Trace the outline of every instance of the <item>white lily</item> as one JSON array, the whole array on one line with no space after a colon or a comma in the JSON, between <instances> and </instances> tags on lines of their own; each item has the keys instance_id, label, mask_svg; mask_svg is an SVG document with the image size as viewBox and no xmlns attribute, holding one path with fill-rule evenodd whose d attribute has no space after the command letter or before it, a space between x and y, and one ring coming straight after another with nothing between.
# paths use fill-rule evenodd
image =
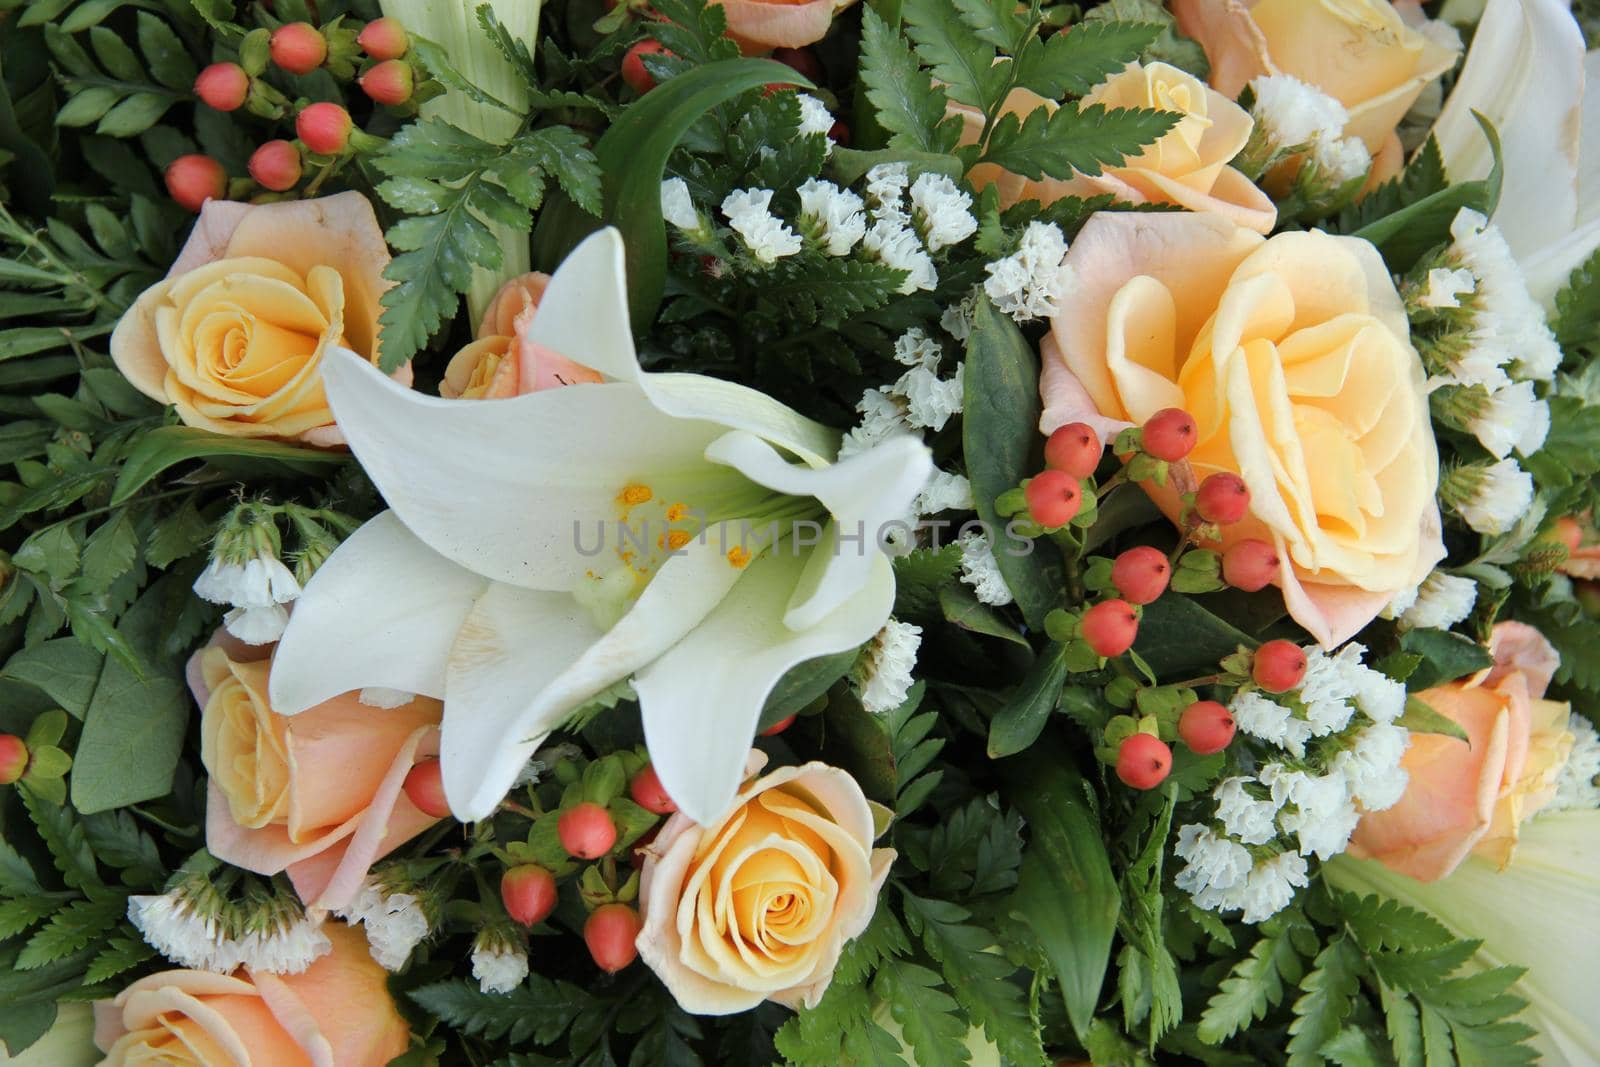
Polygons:
<instances>
[{"instance_id":1,"label":"white lily","mask_svg":"<svg viewBox=\"0 0 1600 1067\"><path fill-rule=\"evenodd\" d=\"M1484 942L1472 960L1485 968L1515 963L1529 969L1509 990L1529 1001L1528 1013L1520 1018L1539 1031L1533 1042L1549 1067L1589 1067L1600 1062L1600 982L1595 981L1595 961L1600 958L1600 928L1593 920L1596 900L1600 898L1600 853L1593 845L1600 833L1600 809L1542 814L1523 824L1513 859L1503 872L1481 858L1469 857L1450 876L1424 884L1373 862L1342 856L1323 866L1327 880L1338 888L1388 897L1431 914L1457 934Z\"/></svg>"},{"instance_id":2,"label":"white lily","mask_svg":"<svg viewBox=\"0 0 1600 1067\"><path fill-rule=\"evenodd\" d=\"M444 699L441 754L445 790L454 813L467 820L489 816L543 738L593 695L631 675L655 768L682 811L701 823L717 818L734 796L763 703L782 674L803 661L860 647L885 625L894 599L894 573L876 538L881 527L904 516L933 469L925 446L903 435L835 463L839 435L754 390L694 374L644 373L639 368L629 325L622 239L609 229L584 240L552 278L526 339L591 367L607 379L493 401L444 401L400 387L355 357L335 350L323 369L329 403L353 450L392 508L363 526L322 565L300 598L275 658L270 693L275 710L290 715L343 692L379 685Z\"/></svg>"},{"instance_id":3,"label":"white lily","mask_svg":"<svg viewBox=\"0 0 1600 1067\"><path fill-rule=\"evenodd\" d=\"M1600 80L1600 60L1595 52L1585 55L1582 34L1565 0L1487 0L1459 80L1449 96L1433 129L1451 178L1457 181L1486 177L1492 165L1492 153L1471 112L1479 111L1493 123L1502 141L1504 184L1494 222L1500 227L1525 274L1531 295L1548 306L1571 272L1600 246L1600 90L1591 87Z\"/></svg>"}]
</instances>

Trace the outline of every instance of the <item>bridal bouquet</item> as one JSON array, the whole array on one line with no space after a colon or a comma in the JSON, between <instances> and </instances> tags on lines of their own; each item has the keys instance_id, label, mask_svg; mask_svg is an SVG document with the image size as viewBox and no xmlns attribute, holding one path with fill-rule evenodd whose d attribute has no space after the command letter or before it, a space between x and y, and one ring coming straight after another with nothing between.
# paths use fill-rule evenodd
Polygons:
<instances>
[{"instance_id":1,"label":"bridal bouquet","mask_svg":"<svg viewBox=\"0 0 1600 1067\"><path fill-rule=\"evenodd\" d=\"M0 1064L297 1067L823 1065L1597 1065L1600 1059L1600 202L1598 109L1584 85L1600 7L1549 0L0 0Z\"/></svg>"}]
</instances>

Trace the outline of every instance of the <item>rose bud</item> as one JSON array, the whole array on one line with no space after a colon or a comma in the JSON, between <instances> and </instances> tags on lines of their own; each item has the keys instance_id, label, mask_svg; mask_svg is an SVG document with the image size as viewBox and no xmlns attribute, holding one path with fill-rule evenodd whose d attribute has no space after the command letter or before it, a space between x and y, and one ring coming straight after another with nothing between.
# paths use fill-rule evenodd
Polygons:
<instances>
[{"instance_id":1,"label":"rose bud","mask_svg":"<svg viewBox=\"0 0 1600 1067\"><path fill-rule=\"evenodd\" d=\"M377 64L362 74L359 79L360 86L367 96L377 103L392 106L403 104L412 98L414 87L414 75L410 64L402 60L392 59Z\"/></svg>"},{"instance_id":2,"label":"rose bud","mask_svg":"<svg viewBox=\"0 0 1600 1067\"><path fill-rule=\"evenodd\" d=\"M318 68L327 56L327 42L321 33L312 25L304 21L285 24L272 33L269 48L272 61L280 68L292 74L305 75Z\"/></svg>"},{"instance_id":3,"label":"rose bud","mask_svg":"<svg viewBox=\"0 0 1600 1067\"><path fill-rule=\"evenodd\" d=\"M209 156L197 154L179 156L165 169L164 178L169 194L179 205L192 212L198 212L208 199L222 199L226 195L227 177L220 163Z\"/></svg>"},{"instance_id":4,"label":"rose bud","mask_svg":"<svg viewBox=\"0 0 1600 1067\"><path fill-rule=\"evenodd\" d=\"M1155 458L1170 462L1176 462L1186 457L1193 449L1197 441L1198 430L1194 420L1188 412L1178 408L1168 408L1157 412L1143 426L1143 450Z\"/></svg>"},{"instance_id":5,"label":"rose bud","mask_svg":"<svg viewBox=\"0 0 1600 1067\"><path fill-rule=\"evenodd\" d=\"M0 785L10 785L23 778L29 759L29 754L22 738L12 734L2 734L0 738Z\"/></svg>"},{"instance_id":6,"label":"rose bud","mask_svg":"<svg viewBox=\"0 0 1600 1067\"><path fill-rule=\"evenodd\" d=\"M264 188L276 192L282 192L293 188L300 179L302 172L300 150L291 142L279 139L266 142L257 148L250 158L248 168L251 177Z\"/></svg>"},{"instance_id":7,"label":"rose bud","mask_svg":"<svg viewBox=\"0 0 1600 1067\"><path fill-rule=\"evenodd\" d=\"M565 850L574 857L587 860L595 859L608 853L617 840L616 827L605 808L593 802L583 802L562 813L557 824L559 840Z\"/></svg>"},{"instance_id":8,"label":"rose bud","mask_svg":"<svg viewBox=\"0 0 1600 1067\"><path fill-rule=\"evenodd\" d=\"M1256 652L1252 667L1252 678L1261 688L1272 693L1282 693L1297 687L1305 676L1308 664L1306 654L1299 646L1288 640L1274 639L1263 644Z\"/></svg>"},{"instance_id":9,"label":"rose bud","mask_svg":"<svg viewBox=\"0 0 1600 1067\"><path fill-rule=\"evenodd\" d=\"M209 65L200 72L194 83L194 91L205 104L219 111L232 112L243 105L249 93L250 79L245 70L236 63L220 62Z\"/></svg>"},{"instance_id":10,"label":"rose bud","mask_svg":"<svg viewBox=\"0 0 1600 1067\"><path fill-rule=\"evenodd\" d=\"M1135 789L1146 790L1154 788L1167 778L1171 768L1172 756L1170 748L1157 737L1143 732L1133 734L1124 740L1119 748L1116 769L1117 776L1125 784Z\"/></svg>"},{"instance_id":11,"label":"rose bud","mask_svg":"<svg viewBox=\"0 0 1600 1067\"><path fill-rule=\"evenodd\" d=\"M399 20L389 17L382 17L367 24L357 37L357 43L371 58L381 61L396 59L404 55L409 46L407 32Z\"/></svg>"},{"instance_id":12,"label":"rose bud","mask_svg":"<svg viewBox=\"0 0 1600 1067\"><path fill-rule=\"evenodd\" d=\"M417 763L406 776L403 785L403 790L410 801L423 813L435 818L449 817L451 813L443 788L440 761L436 759L428 759Z\"/></svg>"},{"instance_id":13,"label":"rose bud","mask_svg":"<svg viewBox=\"0 0 1600 1067\"><path fill-rule=\"evenodd\" d=\"M336 155L342 153L348 145L353 126L353 122L347 110L338 104L322 102L309 105L296 116L296 134L311 152L325 155Z\"/></svg>"},{"instance_id":14,"label":"rose bud","mask_svg":"<svg viewBox=\"0 0 1600 1067\"><path fill-rule=\"evenodd\" d=\"M655 87L656 82L644 65L642 56L646 54L664 53L666 48L653 38L638 42L629 48L621 64L621 75L623 80L638 93L643 95Z\"/></svg>"},{"instance_id":15,"label":"rose bud","mask_svg":"<svg viewBox=\"0 0 1600 1067\"><path fill-rule=\"evenodd\" d=\"M553 875L547 870L534 864L524 864L508 869L502 877L501 888L502 901L509 916L516 922L526 927L530 927L544 920L553 910L557 902L557 887Z\"/></svg>"},{"instance_id":16,"label":"rose bud","mask_svg":"<svg viewBox=\"0 0 1600 1067\"><path fill-rule=\"evenodd\" d=\"M1083 617L1080 628L1082 637L1097 655L1109 658L1123 654L1132 646L1137 634L1138 618L1132 606L1126 601L1119 599L1111 599L1095 605L1088 610Z\"/></svg>"},{"instance_id":17,"label":"rose bud","mask_svg":"<svg viewBox=\"0 0 1600 1067\"><path fill-rule=\"evenodd\" d=\"M642 807L654 814L663 815L671 814L677 810L677 805L666 792L653 765L646 765L632 780L629 785L629 792L632 799Z\"/></svg>"},{"instance_id":18,"label":"rose bud","mask_svg":"<svg viewBox=\"0 0 1600 1067\"><path fill-rule=\"evenodd\" d=\"M640 917L632 906L622 903L612 903L601 906L590 915L584 926L584 939L595 963L608 973L615 974L630 965L637 956L636 940L641 926Z\"/></svg>"}]
</instances>

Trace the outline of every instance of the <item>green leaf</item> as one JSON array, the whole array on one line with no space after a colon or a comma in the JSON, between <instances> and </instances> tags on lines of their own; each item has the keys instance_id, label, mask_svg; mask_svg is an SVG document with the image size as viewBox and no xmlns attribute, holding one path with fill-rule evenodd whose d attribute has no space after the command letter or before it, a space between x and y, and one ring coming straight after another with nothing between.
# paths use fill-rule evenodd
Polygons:
<instances>
[{"instance_id":1,"label":"green leaf","mask_svg":"<svg viewBox=\"0 0 1600 1067\"><path fill-rule=\"evenodd\" d=\"M660 201L660 187L667 160L687 132L706 112L746 91L775 81L812 87L792 69L770 60L733 59L716 61L675 76L626 109L595 145L594 155L605 178L603 222L566 197L548 204L541 215L534 241L544 269L553 269L584 236L605 223L619 227L626 247L630 313L636 331L653 322L665 288L667 241Z\"/></svg>"},{"instance_id":2,"label":"green leaf","mask_svg":"<svg viewBox=\"0 0 1600 1067\"><path fill-rule=\"evenodd\" d=\"M904 0L902 10L908 32L921 59L931 67L933 76L941 85L946 96L956 102L983 109L998 98L1007 85L1009 64L995 64L995 48L986 47L974 40L974 34L950 0Z\"/></svg>"},{"instance_id":3,"label":"green leaf","mask_svg":"<svg viewBox=\"0 0 1600 1067\"><path fill-rule=\"evenodd\" d=\"M324 451L265 440L229 437L186 426L164 426L147 433L128 457L113 493L112 505L124 503L155 477L174 465L191 460L245 460L246 470L307 476L325 476L331 468L349 461L348 453Z\"/></svg>"},{"instance_id":4,"label":"green leaf","mask_svg":"<svg viewBox=\"0 0 1600 1067\"><path fill-rule=\"evenodd\" d=\"M87 842L82 825L69 808L43 800L27 788L20 791L27 811L68 886L88 892L103 888L96 867L94 856Z\"/></svg>"},{"instance_id":5,"label":"green leaf","mask_svg":"<svg viewBox=\"0 0 1600 1067\"><path fill-rule=\"evenodd\" d=\"M1013 899L1015 914L1034 931L1056 975L1069 1019L1081 1039L1088 1032L1103 986L1120 906L1119 888L1113 876L1099 819L1088 801L1092 791L1077 768L1074 759L1058 742L1045 738L1007 765L1008 798L1024 814L1029 832L1018 887Z\"/></svg>"},{"instance_id":6,"label":"green leaf","mask_svg":"<svg viewBox=\"0 0 1600 1067\"><path fill-rule=\"evenodd\" d=\"M156 956L156 950L139 938L111 938L107 946L90 964L84 974L83 981L85 985L93 985L121 974Z\"/></svg>"},{"instance_id":7,"label":"green leaf","mask_svg":"<svg viewBox=\"0 0 1600 1067\"><path fill-rule=\"evenodd\" d=\"M1068 673L1064 646L1053 641L1035 660L1028 674L1011 694L990 723L988 742L988 754L991 759L1013 755L1024 750L1038 738L1060 698Z\"/></svg>"},{"instance_id":8,"label":"green leaf","mask_svg":"<svg viewBox=\"0 0 1600 1067\"><path fill-rule=\"evenodd\" d=\"M1059 100L1067 96L1083 96L1109 76L1119 72L1162 34L1164 28L1158 23L1118 21L1084 21L1041 42L1033 42L1018 58L1017 76L1021 85L1050 100Z\"/></svg>"},{"instance_id":9,"label":"green leaf","mask_svg":"<svg viewBox=\"0 0 1600 1067\"><path fill-rule=\"evenodd\" d=\"M104 656L74 639L65 637L42 642L19 651L6 664L0 676L29 684L41 690L76 718L83 719L99 680Z\"/></svg>"},{"instance_id":10,"label":"green leaf","mask_svg":"<svg viewBox=\"0 0 1600 1067\"><path fill-rule=\"evenodd\" d=\"M1484 646L1463 635L1433 628L1420 628L1406 631L1401 637L1401 650L1421 656L1423 660L1406 679L1408 691L1415 692L1452 681L1492 666L1492 656Z\"/></svg>"},{"instance_id":11,"label":"green leaf","mask_svg":"<svg viewBox=\"0 0 1600 1067\"><path fill-rule=\"evenodd\" d=\"M186 92L192 88L198 69L176 34L166 22L147 11L139 11L137 23L137 34L140 46L148 63L150 73L164 86Z\"/></svg>"},{"instance_id":12,"label":"green leaf","mask_svg":"<svg viewBox=\"0 0 1600 1067\"><path fill-rule=\"evenodd\" d=\"M461 979L441 981L408 991L408 997L451 1027L471 1036L493 1041L505 1038L514 1045L533 1041L544 1046L556 1041L582 1013L595 1010L594 1001L588 994L570 983L553 981L533 972L520 986L505 994L481 992L475 984Z\"/></svg>"},{"instance_id":13,"label":"green leaf","mask_svg":"<svg viewBox=\"0 0 1600 1067\"><path fill-rule=\"evenodd\" d=\"M1548 401L1551 418L1551 427L1539 452L1525 461L1525 466L1542 484L1555 487L1564 487L1572 484L1575 479L1586 477L1600 471L1600 408L1585 404L1579 397L1555 396Z\"/></svg>"},{"instance_id":14,"label":"green leaf","mask_svg":"<svg viewBox=\"0 0 1600 1067\"><path fill-rule=\"evenodd\" d=\"M783 259L764 272L759 287L760 300L770 305L774 314L797 328L817 324L832 327L855 315L879 308L894 297L905 280L907 272L880 264L812 253Z\"/></svg>"},{"instance_id":15,"label":"green leaf","mask_svg":"<svg viewBox=\"0 0 1600 1067\"><path fill-rule=\"evenodd\" d=\"M1303 994L1293 1005L1294 1018L1289 1027L1291 1038L1287 1047L1291 1065L1315 1065L1324 1062L1320 1057L1322 1049L1338 1035L1352 1010L1362 968L1360 955L1345 937L1336 937L1327 944L1318 955L1301 985Z\"/></svg>"},{"instance_id":16,"label":"green leaf","mask_svg":"<svg viewBox=\"0 0 1600 1067\"><path fill-rule=\"evenodd\" d=\"M864 986L836 978L830 985L822 999L814 1008L802 1010L782 1026L775 1036L775 1047L787 1062L805 1067L835 1067L841 1063L868 1064L893 1064L901 1057L902 1045L872 1019L874 1003Z\"/></svg>"},{"instance_id":17,"label":"green leaf","mask_svg":"<svg viewBox=\"0 0 1600 1067\"><path fill-rule=\"evenodd\" d=\"M1581 351L1592 352L1600 341L1600 250L1597 251L1572 271L1566 283L1555 297L1555 313L1550 326L1563 350L1571 354Z\"/></svg>"},{"instance_id":18,"label":"green leaf","mask_svg":"<svg viewBox=\"0 0 1600 1067\"><path fill-rule=\"evenodd\" d=\"M1430 915L1390 899L1371 894L1363 897L1350 893L1337 893L1335 899L1347 925L1364 951L1370 954L1383 950L1417 951L1440 946L1453 939L1448 929Z\"/></svg>"},{"instance_id":19,"label":"green leaf","mask_svg":"<svg viewBox=\"0 0 1600 1067\"><path fill-rule=\"evenodd\" d=\"M0 940L10 939L26 931L55 912L61 905L61 901L55 897L37 896L25 896L0 902Z\"/></svg>"},{"instance_id":20,"label":"green leaf","mask_svg":"<svg viewBox=\"0 0 1600 1067\"><path fill-rule=\"evenodd\" d=\"M968 587L960 583L944 585L939 591L938 596L945 620L970 632L1000 638L1031 651L1031 644L993 608L980 602Z\"/></svg>"},{"instance_id":21,"label":"green leaf","mask_svg":"<svg viewBox=\"0 0 1600 1067\"><path fill-rule=\"evenodd\" d=\"M941 593L948 586L958 581L961 561L960 546L954 542L935 548L918 548L892 558L896 582L895 617L910 621L935 621L946 616Z\"/></svg>"},{"instance_id":22,"label":"green leaf","mask_svg":"<svg viewBox=\"0 0 1600 1067\"><path fill-rule=\"evenodd\" d=\"M1204 82L1211 70L1206 52L1198 42L1178 32L1177 21L1161 0L1107 0L1085 11L1083 25L1091 25L1103 20L1115 23L1154 24L1160 31L1156 39L1142 51L1140 57L1145 63L1164 62L1181 68Z\"/></svg>"},{"instance_id":23,"label":"green leaf","mask_svg":"<svg viewBox=\"0 0 1600 1067\"><path fill-rule=\"evenodd\" d=\"M868 5L863 11L860 79L877 120L890 134L890 147L947 155L955 146L960 133L960 120L946 118L946 94L921 67L903 37Z\"/></svg>"},{"instance_id":24,"label":"green leaf","mask_svg":"<svg viewBox=\"0 0 1600 1067\"><path fill-rule=\"evenodd\" d=\"M888 1002L891 1014L902 1030L904 1040L914 1054L918 1067L960 1067L970 1062L966 1042L968 1024L956 1013L957 1003L942 990L939 975L924 966L890 958L879 970L873 988L878 997Z\"/></svg>"},{"instance_id":25,"label":"green leaf","mask_svg":"<svg viewBox=\"0 0 1600 1067\"><path fill-rule=\"evenodd\" d=\"M104 935L117 924L125 907L125 897L113 895L97 900L78 900L56 911L51 921L31 936L14 964L19 970L31 970L70 956Z\"/></svg>"},{"instance_id":26,"label":"green leaf","mask_svg":"<svg viewBox=\"0 0 1600 1067\"><path fill-rule=\"evenodd\" d=\"M1236 651L1239 646L1254 647L1256 640L1206 609L1194 597L1164 596L1144 607L1134 648L1146 661L1159 678L1192 674L1217 667L1221 660Z\"/></svg>"},{"instance_id":27,"label":"green leaf","mask_svg":"<svg viewBox=\"0 0 1600 1067\"><path fill-rule=\"evenodd\" d=\"M798 664L783 675L768 696L759 720L759 729L765 729L807 707L824 694L831 686L848 672L858 656L858 650L851 649L844 652L818 657Z\"/></svg>"},{"instance_id":28,"label":"green leaf","mask_svg":"<svg viewBox=\"0 0 1600 1067\"><path fill-rule=\"evenodd\" d=\"M1299 958L1290 942L1290 927L1286 922L1263 927L1263 935L1251 948L1250 952L1233 966L1209 1000L1199 1022L1198 1036L1209 1044L1218 1044L1265 1015L1269 1007L1280 1002L1284 992L1284 980L1297 981L1301 970Z\"/></svg>"},{"instance_id":29,"label":"green leaf","mask_svg":"<svg viewBox=\"0 0 1600 1067\"><path fill-rule=\"evenodd\" d=\"M1413 732L1442 735L1455 738L1471 746L1470 737L1462 726L1447 717L1416 697L1408 697L1404 714L1395 723Z\"/></svg>"},{"instance_id":30,"label":"green leaf","mask_svg":"<svg viewBox=\"0 0 1600 1067\"><path fill-rule=\"evenodd\" d=\"M1076 172L1092 176L1100 174L1104 166L1115 166L1171 130L1180 116L1175 113L1145 109L1107 109L1097 104L1082 109L1068 104L1051 112L1039 107L1020 121L1015 113L1004 114L994 125L981 160L1030 179L1051 178L1067 180Z\"/></svg>"},{"instance_id":31,"label":"green leaf","mask_svg":"<svg viewBox=\"0 0 1600 1067\"><path fill-rule=\"evenodd\" d=\"M1040 410L1037 355L1013 322L985 299L978 302L966 350L964 415L962 427L963 452L978 515L990 532L996 564L1031 627L1042 630L1044 616L1060 604L1065 576L1055 546L1047 541L1032 542L1000 534L1008 528L995 511L995 499L1038 470L1042 439L1036 429Z\"/></svg>"}]
</instances>

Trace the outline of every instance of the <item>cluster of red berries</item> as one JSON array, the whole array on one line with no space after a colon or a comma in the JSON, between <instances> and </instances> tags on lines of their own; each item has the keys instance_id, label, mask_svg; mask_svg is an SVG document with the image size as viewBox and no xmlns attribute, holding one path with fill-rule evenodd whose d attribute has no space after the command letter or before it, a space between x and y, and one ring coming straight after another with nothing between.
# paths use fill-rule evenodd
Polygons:
<instances>
[{"instance_id":1,"label":"cluster of red berries","mask_svg":"<svg viewBox=\"0 0 1600 1067\"><path fill-rule=\"evenodd\" d=\"M295 187L303 175L303 150L323 156L338 156L348 149L354 125L349 111L337 103L317 102L300 109L295 118L296 141L275 138L260 145L248 160L248 172L257 185L271 192L285 192ZM356 37L356 43L372 62L356 81L369 98L380 105L401 106L412 99L416 82L413 66L403 58L410 46L406 30L396 19L385 17L369 22ZM225 197L229 180L221 163L204 153L180 156L169 165L164 176L170 196L185 209L198 212L206 200ZM304 76L324 65L329 56L328 37L308 22L291 22L277 28L267 41L271 63L287 73ZM215 62L197 76L193 89L205 106L230 113L246 105L253 92L271 93L238 62Z\"/></svg>"}]
</instances>

